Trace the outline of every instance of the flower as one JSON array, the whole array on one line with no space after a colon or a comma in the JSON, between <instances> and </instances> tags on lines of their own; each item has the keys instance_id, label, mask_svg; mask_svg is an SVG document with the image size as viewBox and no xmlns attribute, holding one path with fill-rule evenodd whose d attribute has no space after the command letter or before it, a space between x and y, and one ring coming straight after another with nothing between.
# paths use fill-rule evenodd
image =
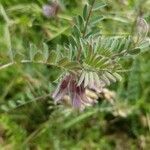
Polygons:
<instances>
[{"instance_id":1,"label":"flower","mask_svg":"<svg viewBox=\"0 0 150 150\"><path fill-rule=\"evenodd\" d=\"M73 107L77 109L83 109L87 106L91 106L92 105L97 101L89 97L87 97L86 93L86 89L83 84L82 84L78 86L77 83L77 77L75 75L71 74L70 74L68 75L67 75L63 78L58 86L52 95L52 99L53 97L55 101L55 103L60 102L61 102L66 95L68 95L69 96Z\"/></svg>"},{"instance_id":2,"label":"flower","mask_svg":"<svg viewBox=\"0 0 150 150\"><path fill-rule=\"evenodd\" d=\"M48 18L55 17L57 15L59 8L58 4L55 2L56 3L48 4L44 5L43 8L43 12L44 16L46 16Z\"/></svg>"}]
</instances>

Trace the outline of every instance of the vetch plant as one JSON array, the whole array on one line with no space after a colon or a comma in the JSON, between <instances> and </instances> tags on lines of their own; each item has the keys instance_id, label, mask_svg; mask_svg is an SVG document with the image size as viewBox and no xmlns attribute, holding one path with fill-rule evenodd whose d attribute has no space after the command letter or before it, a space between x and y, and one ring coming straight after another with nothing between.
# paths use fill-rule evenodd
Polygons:
<instances>
[{"instance_id":1,"label":"vetch plant","mask_svg":"<svg viewBox=\"0 0 150 150\"><path fill-rule=\"evenodd\" d=\"M120 62L121 58L131 54L136 54L140 52L140 47L133 47L134 43L133 39L130 36L125 38L119 37L114 38L112 37L107 38L100 36L99 31L96 27L96 23L104 19L102 16L95 17L97 18L92 17L92 13L97 10L105 6L107 4L101 4L95 6L95 1L92 1L90 5L91 6L85 5L83 12L83 16L78 16L75 20L75 24L73 28L72 35L69 37L70 41L68 48L68 51L71 51L71 60L75 60L77 66L78 63L79 68L75 68L70 72L65 75L61 81L53 95L53 97L56 102L61 101L66 94L70 96L72 104L75 108L83 108L86 106L93 105L96 101L95 99L91 100L91 98L87 97L84 90L89 89L94 91L97 93L101 93L105 87L118 80L121 80L121 76L120 73L123 69ZM137 43L140 44L142 43Z\"/></svg>"},{"instance_id":2,"label":"vetch plant","mask_svg":"<svg viewBox=\"0 0 150 150\"><path fill-rule=\"evenodd\" d=\"M58 85L56 89L52 94L52 98L54 99L55 103L61 103L66 95L69 96L69 99L73 107L82 110L87 106L93 106L97 101L97 99L88 97L85 90L91 90L97 93L101 93L108 86L112 83L121 80L121 74L124 70L121 61L125 58L132 55L138 54L147 43L146 39L142 40L135 40L134 35L126 36L127 37L119 36L111 36L107 37L102 35L101 34L99 29L96 24L105 19L103 16L92 15L99 10L107 5L103 3L97 3L93 0L89 2L91 3L85 5L83 10L83 14L78 16L74 18L74 23L71 34L68 37L68 41L62 48L58 45L56 50L53 50L49 53L47 44L43 44L43 51L38 51L35 46L31 45L30 52L30 59L23 59L21 54L16 53L14 56L12 50L10 54L11 62L5 65L0 66L0 70L9 66L13 65L17 63L35 63L53 66L61 69L62 73L58 81ZM145 20L141 24L145 26L145 31L141 31L147 33L148 28Z\"/></svg>"}]
</instances>

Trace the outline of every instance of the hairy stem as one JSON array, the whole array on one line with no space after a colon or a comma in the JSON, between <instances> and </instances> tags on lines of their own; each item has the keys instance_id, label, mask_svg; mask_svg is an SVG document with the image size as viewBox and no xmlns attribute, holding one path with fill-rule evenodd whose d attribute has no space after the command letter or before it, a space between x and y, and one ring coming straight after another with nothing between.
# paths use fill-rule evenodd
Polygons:
<instances>
[{"instance_id":1,"label":"hairy stem","mask_svg":"<svg viewBox=\"0 0 150 150\"><path fill-rule=\"evenodd\" d=\"M86 32L89 21L90 17L91 16L93 7L96 0L93 0L93 2L89 11L88 18L87 16L85 27L83 33L83 37L85 37Z\"/></svg>"},{"instance_id":2,"label":"hairy stem","mask_svg":"<svg viewBox=\"0 0 150 150\"><path fill-rule=\"evenodd\" d=\"M89 13L86 20L85 26L83 31L83 35L82 35L84 39L86 32L89 21L90 17L91 16L93 7L96 0L93 0L91 7L89 11ZM78 51L77 61L78 60L79 62L81 55L81 50L82 52L81 45Z\"/></svg>"}]
</instances>

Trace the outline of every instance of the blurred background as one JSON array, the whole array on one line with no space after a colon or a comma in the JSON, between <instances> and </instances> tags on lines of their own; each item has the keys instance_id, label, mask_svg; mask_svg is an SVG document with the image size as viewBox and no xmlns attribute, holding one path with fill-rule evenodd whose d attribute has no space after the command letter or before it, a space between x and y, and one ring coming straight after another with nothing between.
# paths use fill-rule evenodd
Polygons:
<instances>
[{"instance_id":1,"label":"blurred background","mask_svg":"<svg viewBox=\"0 0 150 150\"><path fill-rule=\"evenodd\" d=\"M54 105L52 100L49 95L53 90L56 84L56 80L60 73L59 69L43 65L35 64L14 65L9 67L1 67L2 66L9 63L11 53L18 54L25 57L28 57L30 49L41 50L47 49L50 51L55 49L57 44L62 45L67 41L67 37L73 24L73 17L82 13L83 7L89 0L60 0L56 1L36 0L0 0L0 150L7 150L80 150L150 150L150 71L150 48L146 48L138 55L131 59L130 56L123 64L128 71L124 73L123 79L120 83L116 83L112 85L104 98L100 99L98 104L81 112L76 112L69 107L64 105ZM98 11L96 15L103 15L105 19L98 25L101 35L110 36L124 36L129 35L136 26L133 23L137 17L143 17L149 26L150 20L150 0L96 0L106 3L107 6ZM114 111L109 103L112 91L115 96L114 98L116 110ZM146 38L150 36L149 32Z\"/></svg>"}]
</instances>

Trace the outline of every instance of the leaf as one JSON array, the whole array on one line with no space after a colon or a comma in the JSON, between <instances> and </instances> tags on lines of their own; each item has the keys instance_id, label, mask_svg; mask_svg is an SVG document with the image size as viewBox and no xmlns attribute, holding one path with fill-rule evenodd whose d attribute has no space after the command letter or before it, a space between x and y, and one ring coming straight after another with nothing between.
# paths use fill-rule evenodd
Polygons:
<instances>
[{"instance_id":1,"label":"leaf","mask_svg":"<svg viewBox=\"0 0 150 150\"><path fill-rule=\"evenodd\" d=\"M88 62L86 63L92 66L93 62L97 57L97 54L96 53L94 54L89 55L89 56L86 62Z\"/></svg>"},{"instance_id":2,"label":"leaf","mask_svg":"<svg viewBox=\"0 0 150 150\"><path fill-rule=\"evenodd\" d=\"M78 40L81 35L80 29L75 25L74 24L73 31L74 37L75 35L77 39L78 37Z\"/></svg>"},{"instance_id":3,"label":"leaf","mask_svg":"<svg viewBox=\"0 0 150 150\"><path fill-rule=\"evenodd\" d=\"M1 110L2 110L6 112L10 111L9 110L8 106L4 105L2 105L0 106Z\"/></svg>"},{"instance_id":4,"label":"leaf","mask_svg":"<svg viewBox=\"0 0 150 150\"><path fill-rule=\"evenodd\" d=\"M98 2L96 3L95 3L93 8L92 11L96 11L99 10L107 5L106 3Z\"/></svg>"},{"instance_id":5,"label":"leaf","mask_svg":"<svg viewBox=\"0 0 150 150\"><path fill-rule=\"evenodd\" d=\"M9 26L7 24L5 27L5 36L4 34L6 43L8 49L8 53L11 60L12 62L14 58L12 57L14 57L13 54L11 40L11 36L10 38L11 34L10 36Z\"/></svg>"},{"instance_id":6,"label":"leaf","mask_svg":"<svg viewBox=\"0 0 150 150\"><path fill-rule=\"evenodd\" d=\"M15 53L15 61L19 63L20 62L23 60L24 56L21 54L17 53L16 55Z\"/></svg>"},{"instance_id":7,"label":"leaf","mask_svg":"<svg viewBox=\"0 0 150 150\"><path fill-rule=\"evenodd\" d=\"M80 43L81 47L84 57L88 56L86 54L86 50L84 46L85 45L84 40L80 38Z\"/></svg>"},{"instance_id":8,"label":"leaf","mask_svg":"<svg viewBox=\"0 0 150 150\"><path fill-rule=\"evenodd\" d=\"M47 60L47 63L52 64L56 63L57 57L57 53L55 51L51 51Z\"/></svg>"},{"instance_id":9,"label":"leaf","mask_svg":"<svg viewBox=\"0 0 150 150\"><path fill-rule=\"evenodd\" d=\"M150 46L150 39L148 40L147 40L141 43L139 47L141 49L145 49L149 50Z\"/></svg>"},{"instance_id":10,"label":"leaf","mask_svg":"<svg viewBox=\"0 0 150 150\"><path fill-rule=\"evenodd\" d=\"M8 103L9 107L14 108L16 107L16 103L13 101L8 101Z\"/></svg>"},{"instance_id":11,"label":"leaf","mask_svg":"<svg viewBox=\"0 0 150 150\"><path fill-rule=\"evenodd\" d=\"M112 51L108 49L103 49L100 54L101 54L106 57L110 57L112 53Z\"/></svg>"},{"instance_id":12,"label":"leaf","mask_svg":"<svg viewBox=\"0 0 150 150\"><path fill-rule=\"evenodd\" d=\"M95 65L96 68L99 68L108 62L110 61L106 58L104 57L100 59Z\"/></svg>"},{"instance_id":13,"label":"leaf","mask_svg":"<svg viewBox=\"0 0 150 150\"><path fill-rule=\"evenodd\" d=\"M95 44L94 45L94 52L96 53L97 52L99 47L100 47L101 37L99 36L96 40Z\"/></svg>"},{"instance_id":14,"label":"leaf","mask_svg":"<svg viewBox=\"0 0 150 150\"><path fill-rule=\"evenodd\" d=\"M6 13L6 12L3 6L0 4L0 13L3 17L5 21L5 22L9 24L10 22L10 20L7 14Z\"/></svg>"},{"instance_id":15,"label":"leaf","mask_svg":"<svg viewBox=\"0 0 150 150\"><path fill-rule=\"evenodd\" d=\"M88 32L85 36L85 39L89 38L93 33L93 31Z\"/></svg>"},{"instance_id":16,"label":"leaf","mask_svg":"<svg viewBox=\"0 0 150 150\"><path fill-rule=\"evenodd\" d=\"M137 20L136 27L135 27L136 29L135 33L138 37L139 39L140 37L140 40L146 39L145 38L147 35L149 30L149 26L145 19L144 18L140 18L140 16Z\"/></svg>"},{"instance_id":17,"label":"leaf","mask_svg":"<svg viewBox=\"0 0 150 150\"><path fill-rule=\"evenodd\" d=\"M34 44L30 44L30 48L29 51L30 49L29 54L30 60L33 61L34 57L37 52L37 48Z\"/></svg>"},{"instance_id":18,"label":"leaf","mask_svg":"<svg viewBox=\"0 0 150 150\"><path fill-rule=\"evenodd\" d=\"M90 62L92 58L92 56L93 58L95 54L93 54L93 51L91 45L90 47L89 45L88 50L86 50L87 55L86 56L85 63L89 64L90 66Z\"/></svg>"},{"instance_id":19,"label":"leaf","mask_svg":"<svg viewBox=\"0 0 150 150\"><path fill-rule=\"evenodd\" d=\"M108 51L106 50L109 49L111 46L113 42L113 39L111 38L103 38L103 44L104 42L103 49L104 51Z\"/></svg>"},{"instance_id":20,"label":"leaf","mask_svg":"<svg viewBox=\"0 0 150 150\"><path fill-rule=\"evenodd\" d=\"M105 85L110 85L110 80L106 77L107 76L103 74L101 77L101 79L107 84Z\"/></svg>"},{"instance_id":21,"label":"leaf","mask_svg":"<svg viewBox=\"0 0 150 150\"><path fill-rule=\"evenodd\" d=\"M93 72L89 72L89 85L92 86L94 85L94 79Z\"/></svg>"},{"instance_id":22,"label":"leaf","mask_svg":"<svg viewBox=\"0 0 150 150\"><path fill-rule=\"evenodd\" d=\"M111 45L110 49L113 51L117 51L117 48L119 44L119 40L118 39L114 39Z\"/></svg>"},{"instance_id":23,"label":"leaf","mask_svg":"<svg viewBox=\"0 0 150 150\"><path fill-rule=\"evenodd\" d=\"M91 110L90 108L90 111L87 111L84 113L79 114L79 116L73 118L67 122L66 121L63 127L63 129L67 129L72 127L73 126L74 126L87 118L95 114L100 110L98 109L93 109Z\"/></svg>"},{"instance_id":24,"label":"leaf","mask_svg":"<svg viewBox=\"0 0 150 150\"><path fill-rule=\"evenodd\" d=\"M43 56L42 53L38 52L34 55L34 61L42 61L43 60Z\"/></svg>"},{"instance_id":25,"label":"leaf","mask_svg":"<svg viewBox=\"0 0 150 150\"><path fill-rule=\"evenodd\" d=\"M69 50L68 56L70 60L73 58L73 53L74 49L72 45L71 44L70 42L69 47L68 51Z\"/></svg>"},{"instance_id":26,"label":"leaf","mask_svg":"<svg viewBox=\"0 0 150 150\"><path fill-rule=\"evenodd\" d=\"M86 71L85 75L84 84L84 88L85 86L86 88L89 83L89 75Z\"/></svg>"},{"instance_id":27,"label":"leaf","mask_svg":"<svg viewBox=\"0 0 150 150\"><path fill-rule=\"evenodd\" d=\"M64 66L65 68L69 70L80 69L79 63L74 61L72 62L70 62Z\"/></svg>"},{"instance_id":28,"label":"leaf","mask_svg":"<svg viewBox=\"0 0 150 150\"><path fill-rule=\"evenodd\" d=\"M97 73L95 72L93 72L93 76L95 81L98 86L100 85L100 79Z\"/></svg>"},{"instance_id":29,"label":"leaf","mask_svg":"<svg viewBox=\"0 0 150 150\"><path fill-rule=\"evenodd\" d=\"M22 105L26 103L27 102L23 99L19 99L21 100L17 100L17 103L20 105Z\"/></svg>"},{"instance_id":30,"label":"leaf","mask_svg":"<svg viewBox=\"0 0 150 150\"><path fill-rule=\"evenodd\" d=\"M84 7L83 12L83 16L84 20L86 20L88 16L88 8L87 3Z\"/></svg>"},{"instance_id":31,"label":"leaf","mask_svg":"<svg viewBox=\"0 0 150 150\"><path fill-rule=\"evenodd\" d=\"M97 66L95 65L99 63L98 62L102 59L102 56L98 55L93 59L93 60L91 64L93 66Z\"/></svg>"},{"instance_id":32,"label":"leaf","mask_svg":"<svg viewBox=\"0 0 150 150\"><path fill-rule=\"evenodd\" d=\"M105 74L107 77L108 78L113 82L116 82L116 78L110 73L109 72L105 72Z\"/></svg>"},{"instance_id":33,"label":"leaf","mask_svg":"<svg viewBox=\"0 0 150 150\"><path fill-rule=\"evenodd\" d=\"M76 46L77 46L77 42L75 38L73 36L69 36L69 39L70 43L73 47Z\"/></svg>"},{"instance_id":34,"label":"leaf","mask_svg":"<svg viewBox=\"0 0 150 150\"><path fill-rule=\"evenodd\" d=\"M79 26L82 30L83 24L84 26L84 21L82 17L79 15L78 16L78 20Z\"/></svg>"},{"instance_id":35,"label":"leaf","mask_svg":"<svg viewBox=\"0 0 150 150\"><path fill-rule=\"evenodd\" d=\"M121 44L118 45L118 49L117 49L119 52L124 49L124 46L126 42L126 38L122 38L120 42L119 43Z\"/></svg>"},{"instance_id":36,"label":"leaf","mask_svg":"<svg viewBox=\"0 0 150 150\"><path fill-rule=\"evenodd\" d=\"M63 58L58 62L58 66L64 67L65 66L70 63L68 58Z\"/></svg>"},{"instance_id":37,"label":"leaf","mask_svg":"<svg viewBox=\"0 0 150 150\"><path fill-rule=\"evenodd\" d=\"M121 75L116 72L112 74L114 75L112 76L115 76L117 80L121 81L122 79Z\"/></svg>"},{"instance_id":38,"label":"leaf","mask_svg":"<svg viewBox=\"0 0 150 150\"><path fill-rule=\"evenodd\" d=\"M60 28L59 31L57 27L58 32L57 33L52 35L50 39L51 40L52 40L61 35L67 30L69 29L69 26L65 26L67 27Z\"/></svg>"},{"instance_id":39,"label":"leaf","mask_svg":"<svg viewBox=\"0 0 150 150\"><path fill-rule=\"evenodd\" d=\"M95 0L89 0L89 4L92 6L95 2Z\"/></svg>"},{"instance_id":40,"label":"leaf","mask_svg":"<svg viewBox=\"0 0 150 150\"><path fill-rule=\"evenodd\" d=\"M97 24L105 18L102 16L97 16L95 17L90 20L90 24L93 25Z\"/></svg>"},{"instance_id":41,"label":"leaf","mask_svg":"<svg viewBox=\"0 0 150 150\"><path fill-rule=\"evenodd\" d=\"M43 57L45 62L46 62L48 58L49 50L48 45L45 43L43 43Z\"/></svg>"},{"instance_id":42,"label":"leaf","mask_svg":"<svg viewBox=\"0 0 150 150\"><path fill-rule=\"evenodd\" d=\"M131 37L128 37L126 40L125 44L124 45L124 49L129 49L130 46L132 41L131 42Z\"/></svg>"},{"instance_id":43,"label":"leaf","mask_svg":"<svg viewBox=\"0 0 150 150\"><path fill-rule=\"evenodd\" d=\"M81 74L81 75L78 82L77 86L80 86L84 81L86 73L84 70Z\"/></svg>"},{"instance_id":44,"label":"leaf","mask_svg":"<svg viewBox=\"0 0 150 150\"><path fill-rule=\"evenodd\" d=\"M136 55L136 54L140 53L141 49L139 48L134 48L136 49L129 50L128 53L132 55Z\"/></svg>"},{"instance_id":45,"label":"leaf","mask_svg":"<svg viewBox=\"0 0 150 150\"><path fill-rule=\"evenodd\" d=\"M104 17L106 18L104 19L109 19L120 22L128 24L129 23L129 19L127 19L124 17L125 18L121 17L112 15L108 15Z\"/></svg>"}]
</instances>

